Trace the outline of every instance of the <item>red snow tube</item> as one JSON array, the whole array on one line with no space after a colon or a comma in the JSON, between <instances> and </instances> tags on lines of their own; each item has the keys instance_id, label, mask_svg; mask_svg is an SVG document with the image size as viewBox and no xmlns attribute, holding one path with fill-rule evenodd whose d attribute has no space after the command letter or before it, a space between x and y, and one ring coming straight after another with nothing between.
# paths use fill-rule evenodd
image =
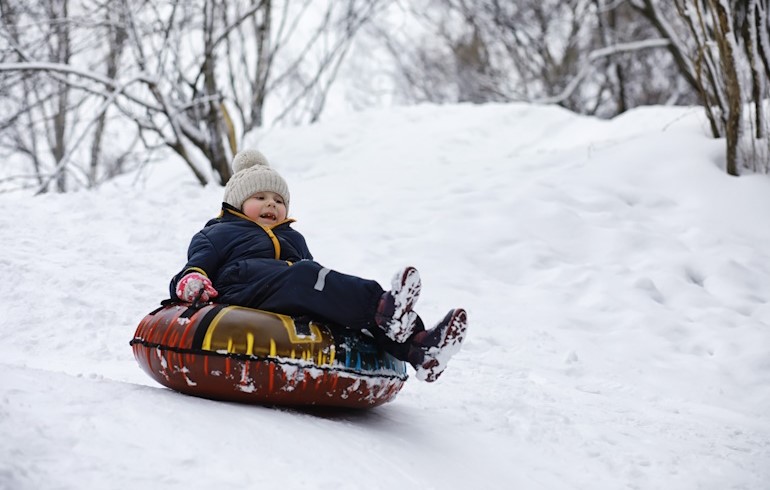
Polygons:
<instances>
[{"instance_id":1,"label":"red snow tube","mask_svg":"<svg viewBox=\"0 0 770 490\"><path fill-rule=\"evenodd\" d=\"M149 375L164 386L186 394L212 399L271 405L371 408L393 400L407 379L406 364L379 350L369 337L342 329L331 329L323 324L244 307L210 304L197 309L185 304L171 304L150 313L139 324L131 344L136 360Z\"/></svg>"}]
</instances>

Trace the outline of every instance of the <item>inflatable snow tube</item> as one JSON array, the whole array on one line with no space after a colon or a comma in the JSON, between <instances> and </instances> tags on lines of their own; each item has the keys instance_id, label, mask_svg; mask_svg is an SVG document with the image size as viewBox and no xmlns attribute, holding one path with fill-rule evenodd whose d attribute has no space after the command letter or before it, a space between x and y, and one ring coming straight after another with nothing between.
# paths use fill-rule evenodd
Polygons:
<instances>
[{"instance_id":1,"label":"inflatable snow tube","mask_svg":"<svg viewBox=\"0 0 770 490\"><path fill-rule=\"evenodd\" d=\"M324 324L248 308L209 303L197 309L185 304L170 304L153 311L141 321L130 344L137 362L153 378L164 386L186 394L212 399L269 405L371 408L393 400L407 379L406 364L379 350L369 337L342 329L331 329Z\"/></svg>"}]
</instances>

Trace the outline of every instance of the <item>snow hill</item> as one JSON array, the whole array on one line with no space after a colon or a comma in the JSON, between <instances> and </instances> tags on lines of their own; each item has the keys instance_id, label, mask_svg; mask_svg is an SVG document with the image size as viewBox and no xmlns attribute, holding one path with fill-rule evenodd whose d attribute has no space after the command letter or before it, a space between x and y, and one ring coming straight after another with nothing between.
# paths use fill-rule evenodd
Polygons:
<instances>
[{"instance_id":1,"label":"snow hill","mask_svg":"<svg viewBox=\"0 0 770 490\"><path fill-rule=\"evenodd\" d=\"M210 401L182 395L159 386L138 368L128 343L139 320L166 296L168 280L184 263L190 236L219 211L221 186L198 187L183 166L168 161L90 192L32 197L18 193L0 195L0 489L209 489L213 488L456 489L768 489L770 482L770 178L756 175L731 178L721 170L723 143L707 138L700 108L641 108L608 122L576 115L559 108L512 104L407 107L361 113L310 126L252 134L242 147L259 147L290 183L291 213L319 263L386 283L397 268L411 263L421 270L424 290L417 310L431 324L453 306L467 307L471 324L467 343L438 382L430 385L411 379L394 402L367 412L317 413Z\"/></svg>"}]
</instances>

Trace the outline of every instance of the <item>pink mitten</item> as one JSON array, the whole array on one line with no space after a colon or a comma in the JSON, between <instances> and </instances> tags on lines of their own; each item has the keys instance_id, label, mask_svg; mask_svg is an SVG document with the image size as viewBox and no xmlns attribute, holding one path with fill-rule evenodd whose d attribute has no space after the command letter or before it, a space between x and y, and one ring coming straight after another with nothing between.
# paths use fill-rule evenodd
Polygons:
<instances>
[{"instance_id":1,"label":"pink mitten","mask_svg":"<svg viewBox=\"0 0 770 490\"><path fill-rule=\"evenodd\" d=\"M176 289L176 294L178 298L186 302L192 302L200 295L199 301L208 301L212 298L218 296L218 292L214 288L211 281L204 275L196 272L192 272L184 276L178 283Z\"/></svg>"}]
</instances>

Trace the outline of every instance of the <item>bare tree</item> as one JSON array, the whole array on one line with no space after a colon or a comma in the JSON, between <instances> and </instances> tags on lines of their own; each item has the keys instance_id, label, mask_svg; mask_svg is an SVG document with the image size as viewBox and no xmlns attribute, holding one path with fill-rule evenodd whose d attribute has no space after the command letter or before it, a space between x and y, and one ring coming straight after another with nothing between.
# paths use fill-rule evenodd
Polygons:
<instances>
[{"instance_id":1,"label":"bare tree","mask_svg":"<svg viewBox=\"0 0 770 490\"><path fill-rule=\"evenodd\" d=\"M610 117L642 104L703 104L714 136L726 138L727 172L737 176L741 167L770 172L770 148L766 110L770 49L770 0L497 0L426 0L413 3L416 16L426 28L426 35L410 50L410 40L401 40L382 28L383 37L399 68L407 99L445 102L527 101L558 104L580 113ZM431 34L440 41L431 43L426 40Z\"/></svg>"},{"instance_id":2,"label":"bare tree","mask_svg":"<svg viewBox=\"0 0 770 490\"><path fill-rule=\"evenodd\" d=\"M768 31L768 0L630 0L632 6L645 16L670 43L669 48L684 76L700 95L714 137L724 137L726 141L726 171L731 175L738 175L741 167L768 172L770 168L768 160L767 121L764 108L768 77L770 73ZM747 131L747 126L755 129L753 138ZM748 104L753 110L745 111ZM678 15L670 16L672 10Z\"/></svg>"},{"instance_id":3,"label":"bare tree","mask_svg":"<svg viewBox=\"0 0 770 490\"><path fill-rule=\"evenodd\" d=\"M107 123L113 118L131 124L145 151L172 150L185 161L200 183L208 183L211 174L221 184L230 179L230 160L245 132L265 124L268 103L274 104L270 122L316 120L324 108L325 99L355 34L389 0L356 0L313 2L309 0L243 0L235 2L160 0L96 0L38 1L2 0L0 38L15 48L16 56L3 59L0 65L0 106L13 108L0 124L17 136L32 128L32 141L21 145L19 138L0 139L0 145L27 156L40 169L41 156L37 136L43 134L40 126L48 124L56 159L46 178L39 169L38 183L43 190L47 178L60 180L78 170L84 186L97 184L99 171L107 177L120 172L127 155L105 156L103 140ZM52 26L35 41L19 34L27 24ZM40 23L45 7L72 7L80 15L49 14L51 21ZM57 57L45 56L34 46L44 38L55 44ZM74 58L66 40L91 38ZM27 91L17 82L35 78L34 88L44 79L46 90ZM97 67L88 59L103 60Z\"/></svg>"},{"instance_id":4,"label":"bare tree","mask_svg":"<svg viewBox=\"0 0 770 490\"><path fill-rule=\"evenodd\" d=\"M121 17L120 13L108 8L101 8L108 49L105 59L106 71L105 76L109 79L117 79L121 60L128 36L125 27L125 23ZM97 118L90 150L89 183L93 186L99 182L101 168L104 167L105 177L109 178L121 174L123 170L124 155L117 156L111 165L107 165L103 153L104 140L107 127L107 111L100 114ZM113 88L105 87L108 92L113 92Z\"/></svg>"},{"instance_id":5,"label":"bare tree","mask_svg":"<svg viewBox=\"0 0 770 490\"><path fill-rule=\"evenodd\" d=\"M631 7L625 1L609 0L594 0L599 35L598 42L584 59L591 63L591 78L600 81L603 90L601 99L596 101L606 107L598 114L609 115L620 114L631 108L642 105L691 104L698 102L694 91L679 73L676 65L666 49L669 43Z\"/></svg>"},{"instance_id":6,"label":"bare tree","mask_svg":"<svg viewBox=\"0 0 770 490\"><path fill-rule=\"evenodd\" d=\"M404 91L410 99L444 102L526 101L556 103L577 112L610 117L638 105L694 102L693 91L681 78L670 56L661 48L668 44L636 11L621 1L597 0L510 0L459 0L431 1L414 5L415 14L426 27L426 36L418 41L399 39L384 29L382 35L399 67ZM439 42L428 42L427 37L436 36Z\"/></svg>"},{"instance_id":7,"label":"bare tree","mask_svg":"<svg viewBox=\"0 0 770 490\"><path fill-rule=\"evenodd\" d=\"M90 169L84 143L94 134L100 135L107 131L108 123L104 110L93 112L106 87L86 84L71 70L45 70L42 66L60 67L82 66L84 70L95 70L105 57L100 28L106 24L100 20L104 6L92 1L87 11L80 3L73 1L22 1L4 0L0 5L0 40L3 45L0 76L0 105L3 109L0 119L0 145L6 152L28 159L34 174L18 179L23 188L34 182L39 192L47 192L53 182L57 191L63 192L75 187L90 187L98 184L101 157L101 136L92 138ZM119 145L112 145L112 152L116 154Z\"/></svg>"}]
</instances>

